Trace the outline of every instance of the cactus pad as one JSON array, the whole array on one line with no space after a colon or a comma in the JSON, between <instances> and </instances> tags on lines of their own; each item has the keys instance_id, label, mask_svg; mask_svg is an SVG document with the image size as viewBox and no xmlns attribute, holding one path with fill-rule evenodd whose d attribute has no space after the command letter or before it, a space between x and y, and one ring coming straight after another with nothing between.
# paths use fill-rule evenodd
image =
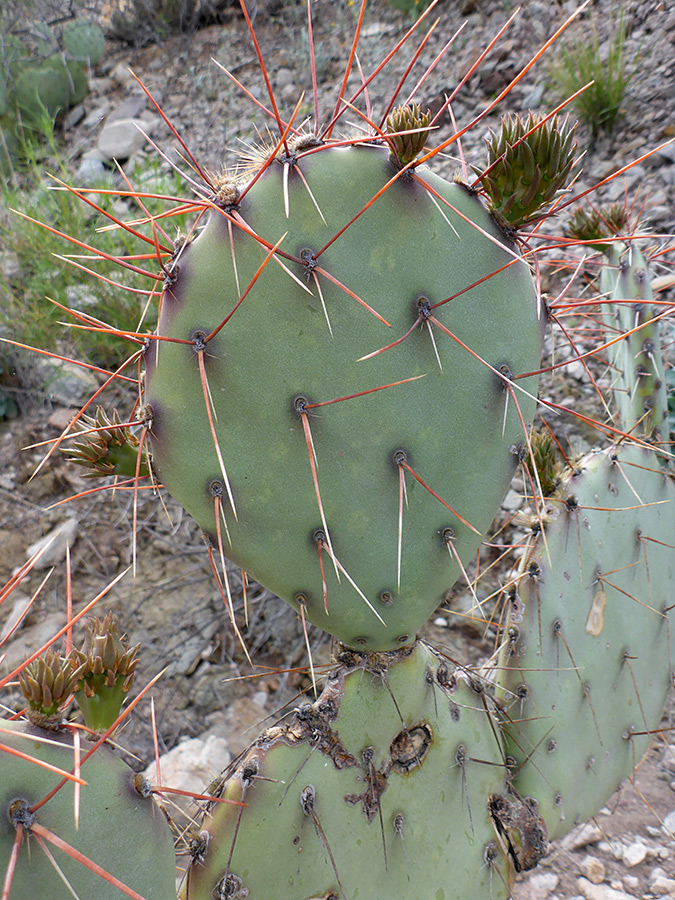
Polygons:
<instances>
[{"instance_id":1,"label":"cactus pad","mask_svg":"<svg viewBox=\"0 0 675 900\"><path fill-rule=\"evenodd\" d=\"M63 778L32 761L0 752L0 869L5 871L11 854L17 825L21 824L24 832L11 885L11 900L34 900L38 896L56 900L72 900L73 896L103 900L122 900L124 892L47 840L37 828L46 829L97 865L145 900L168 900L174 893L174 856L172 835L164 815L149 795L145 796L136 788L135 774L104 745L84 761L88 745L83 740L81 776L87 783L81 789L78 827L74 821L73 785L68 783L41 807L32 810ZM69 772L74 763L72 739L67 733L48 732L15 722L3 721L0 741L4 746ZM46 846L57 862L65 882L44 851L40 842Z\"/></svg>"},{"instance_id":2,"label":"cactus pad","mask_svg":"<svg viewBox=\"0 0 675 900\"><path fill-rule=\"evenodd\" d=\"M536 378L508 380L537 368L544 318L528 268L474 194L418 166L413 177L390 163L387 146L326 147L307 137L273 162L244 196L232 186L217 195L207 226L181 250L164 290L159 334L146 356L151 445L157 476L215 540L219 530L224 552L256 579L350 647L387 651L408 643L462 571L456 560L471 560L507 488L518 458L511 450L524 441L517 404L526 423L533 417L534 401L518 389L536 392ZM260 271L276 244L280 248Z\"/></svg>"},{"instance_id":3,"label":"cactus pad","mask_svg":"<svg viewBox=\"0 0 675 900\"><path fill-rule=\"evenodd\" d=\"M343 664L333 673L319 699L261 735L217 789L218 796L247 803L245 807L213 803L202 824L202 841L187 873L181 896L186 900L245 897L249 900L358 900L386 900L401 896L463 900L470 896L507 898L510 871L492 813L514 808L504 795L504 759L485 694L468 677L448 674L448 664L422 644L397 655L342 653ZM527 823L539 821L531 812Z\"/></svg>"},{"instance_id":4,"label":"cactus pad","mask_svg":"<svg viewBox=\"0 0 675 900\"><path fill-rule=\"evenodd\" d=\"M672 586L675 575L675 553L672 548L675 489L672 478L662 472L653 453L642 447L628 446L590 453L578 464L549 503L551 520L546 527L546 547L538 536L524 556L506 627L509 638L500 665L499 683L506 714L507 752L514 758L513 785L518 794L536 796L552 837L559 837L596 814L639 763L659 722L672 680Z\"/></svg>"}]
</instances>

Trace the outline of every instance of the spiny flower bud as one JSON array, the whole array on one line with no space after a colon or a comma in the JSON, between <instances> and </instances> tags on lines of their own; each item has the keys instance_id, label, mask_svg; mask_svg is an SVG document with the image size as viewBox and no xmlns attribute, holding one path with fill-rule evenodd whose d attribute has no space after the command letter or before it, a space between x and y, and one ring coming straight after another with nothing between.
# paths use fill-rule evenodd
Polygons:
<instances>
[{"instance_id":1,"label":"spiny flower bud","mask_svg":"<svg viewBox=\"0 0 675 900\"><path fill-rule=\"evenodd\" d=\"M603 253L608 249L608 245L603 239L617 235L623 232L628 224L628 215L624 204L616 202L600 210L585 208L576 208L567 229L568 234L578 240L595 242L590 245L593 249Z\"/></svg>"},{"instance_id":2,"label":"spiny flower bud","mask_svg":"<svg viewBox=\"0 0 675 900\"><path fill-rule=\"evenodd\" d=\"M554 442L548 431L534 431L531 436L531 446L540 486L545 497L549 496L556 490L560 483L562 470Z\"/></svg>"},{"instance_id":3,"label":"spiny flower bud","mask_svg":"<svg viewBox=\"0 0 675 900\"><path fill-rule=\"evenodd\" d=\"M422 113L419 104L411 103L394 109L387 118L385 128L386 139L391 149L390 158L398 168L402 168L414 160L423 149L428 138L431 118L429 111Z\"/></svg>"},{"instance_id":4,"label":"spiny flower bud","mask_svg":"<svg viewBox=\"0 0 675 900\"><path fill-rule=\"evenodd\" d=\"M499 135L491 130L485 140L488 152L488 163L484 172L474 169L490 202L490 208L510 226L517 229L539 218L540 210L551 203L565 187L574 161L577 144L574 138L576 123L570 125L568 116L562 119L557 115L545 121L531 112L525 121L518 115L511 114L503 118Z\"/></svg>"},{"instance_id":5,"label":"spiny flower bud","mask_svg":"<svg viewBox=\"0 0 675 900\"><path fill-rule=\"evenodd\" d=\"M86 439L76 441L73 445L65 450L69 460L88 469L84 477L97 477L117 475L135 477L138 468L139 477L143 477L149 474L148 459L144 448L139 466L138 459L139 439L134 435L130 427L123 424L117 411L113 411L111 420L103 408L98 406L95 417L82 416L79 422L79 430L75 436Z\"/></svg>"},{"instance_id":6,"label":"spiny flower bud","mask_svg":"<svg viewBox=\"0 0 675 900\"><path fill-rule=\"evenodd\" d=\"M137 655L140 644L130 648L125 635L120 635L115 616L109 612L102 621L93 617L88 620L85 626L87 633L82 647L72 651L72 658L79 668L80 675L76 696L87 725L95 730L106 730L118 717L126 694L131 686L137 664Z\"/></svg>"},{"instance_id":7,"label":"spiny flower bud","mask_svg":"<svg viewBox=\"0 0 675 900\"><path fill-rule=\"evenodd\" d=\"M33 724L46 728L55 729L59 727L62 717L58 708L64 704L74 689L74 682L79 678L81 671L71 657L64 658L49 648L39 657L27 665L19 675L19 685L28 705L26 715Z\"/></svg>"}]
</instances>

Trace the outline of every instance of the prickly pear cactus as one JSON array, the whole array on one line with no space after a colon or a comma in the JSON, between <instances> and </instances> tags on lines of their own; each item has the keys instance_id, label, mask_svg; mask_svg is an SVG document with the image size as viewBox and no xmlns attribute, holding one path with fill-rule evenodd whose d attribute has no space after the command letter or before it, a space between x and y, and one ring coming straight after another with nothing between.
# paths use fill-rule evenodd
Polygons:
<instances>
[{"instance_id":1,"label":"prickly pear cactus","mask_svg":"<svg viewBox=\"0 0 675 900\"><path fill-rule=\"evenodd\" d=\"M168 214L195 214L174 244L166 233L166 212L119 228L153 230L135 261L158 261L153 271L131 266L162 287L157 331L127 334L144 363L130 424L100 412L76 433L72 456L98 474L159 481L190 511L209 537L211 562L222 587L227 557L339 640L324 693L265 731L208 790L213 802L183 838L193 853L182 887L183 900L382 900L410 895L428 900L507 900L515 874L537 865L553 838L595 813L638 763L657 724L671 678L670 606L665 591L673 576L672 542L655 537L672 530L673 483L661 445L665 397L656 329L648 325L648 278L636 251L610 247L602 291L620 306L611 333L639 330L612 358L619 411L611 433L621 441L583 457L563 476L550 462L550 444L529 437L546 312L533 277L540 228L577 162L574 128L562 117L509 117L487 140L490 158L473 183L446 181L426 165L460 133L428 152L434 119L411 100L392 112L398 88L379 126L371 118L370 99L360 132L334 137L335 126L361 93L345 99L352 53L333 119L322 131L315 97L314 131L282 119L270 87L268 113L280 136L240 175L209 175L191 155L190 200ZM429 649L415 634L480 547L517 464L542 470L530 493L547 494L509 595L507 617L486 623L501 636L491 683ZM130 660L110 641L85 664L92 683L122 697ZM37 834L30 797L9 825Z\"/></svg>"},{"instance_id":2,"label":"prickly pear cactus","mask_svg":"<svg viewBox=\"0 0 675 900\"><path fill-rule=\"evenodd\" d=\"M47 731L34 726L3 720L0 732L0 795L0 869L4 872L11 868L11 900L33 900L41 895L52 900L92 897L102 900L119 900L124 896L145 900L168 900L174 893L173 839L167 821L137 775L104 745L86 759L88 743L81 741L79 801L74 801L74 781L54 791L74 769L73 739L67 731Z\"/></svg>"},{"instance_id":3,"label":"prickly pear cactus","mask_svg":"<svg viewBox=\"0 0 675 900\"><path fill-rule=\"evenodd\" d=\"M62 41L66 51L72 59L88 63L93 66L97 66L102 61L105 51L105 37L102 30L95 22L85 19L76 19L67 23L63 30Z\"/></svg>"},{"instance_id":4,"label":"prickly pear cactus","mask_svg":"<svg viewBox=\"0 0 675 900\"><path fill-rule=\"evenodd\" d=\"M624 334L613 357L612 384L619 429L649 439L638 444L625 443L590 453L574 464L547 501L543 535L539 528L522 558L516 582L509 596L506 635L497 682L504 711L507 752L514 759L512 784L515 790L536 796L552 837L559 837L595 814L631 774L647 750L673 683L672 586L675 568L672 546L675 486L668 453L661 452L659 440L668 414L662 366L658 315L653 307L648 267L636 244L608 243L604 247L607 258L601 277L602 294L612 299L608 337Z\"/></svg>"},{"instance_id":5,"label":"prickly pear cactus","mask_svg":"<svg viewBox=\"0 0 675 900\"><path fill-rule=\"evenodd\" d=\"M352 647L387 650L409 643L478 546L506 490L518 459L511 448L524 442L523 425L532 419L537 378L510 380L537 367L545 320L528 267L475 195L461 185L445 181L423 166L403 174L388 146L335 146L305 135L276 156L252 185L231 185L224 201L217 197L204 230L182 248L164 289L158 335L146 357L149 432L156 475L215 540L220 531L225 555L320 626Z\"/></svg>"},{"instance_id":6,"label":"prickly pear cactus","mask_svg":"<svg viewBox=\"0 0 675 900\"><path fill-rule=\"evenodd\" d=\"M671 532L675 487L671 477L661 471L651 451L633 446L597 451L583 458L548 502L545 540L538 534L523 557L515 589L510 599L504 652L500 661L499 694L504 710L507 754L514 759L512 785L519 794L536 796L553 839L596 814L640 762L658 725L672 681L672 585L675 569L672 550L659 543L661 535Z\"/></svg>"},{"instance_id":7,"label":"prickly pear cactus","mask_svg":"<svg viewBox=\"0 0 675 900\"><path fill-rule=\"evenodd\" d=\"M626 336L612 348L613 374L612 390L620 420L626 428L635 429L635 433L656 441L668 438L668 414L664 363L659 335L660 320L659 307L654 305L648 267L638 245L634 243L628 246L619 241L608 245L605 250L607 262L602 271L600 287L604 296L612 300L611 309L613 332Z\"/></svg>"},{"instance_id":8,"label":"prickly pear cactus","mask_svg":"<svg viewBox=\"0 0 675 900\"><path fill-rule=\"evenodd\" d=\"M420 642L397 653L359 654L344 648L336 654L339 662L317 702L301 706L289 719L263 733L222 782L211 787L218 796L246 803L245 807L213 803L199 833L181 893L184 900L210 900L214 897L285 900L291 897L336 900L341 897L381 900L398 896L508 898L510 870L504 846L496 836L493 814L515 814L515 807L506 797L503 749L489 700L480 683L462 674L450 674L447 662ZM528 839L537 834L539 857L546 848L546 836L535 807L527 808L520 826ZM354 865L355 854L368 865Z\"/></svg>"},{"instance_id":9,"label":"prickly pear cactus","mask_svg":"<svg viewBox=\"0 0 675 900\"><path fill-rule=\"evenodd\" d=\"M68 108L73 92L73 83L69 71L60 58L54 57L35 67L27 68L18 76L14 90L15 103L23 116L30 122L36 122L45 113L51 117Z\"/></svg>"}]
</instances>

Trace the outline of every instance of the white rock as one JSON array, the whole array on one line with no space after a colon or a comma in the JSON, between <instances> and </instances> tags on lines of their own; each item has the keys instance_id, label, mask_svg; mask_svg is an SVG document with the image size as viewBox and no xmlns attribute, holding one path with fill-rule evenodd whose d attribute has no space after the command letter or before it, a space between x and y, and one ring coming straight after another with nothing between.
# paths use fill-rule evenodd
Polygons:
<instances>
[{"instance_id":1,"label":"white rock","mask_svg":"<svg viewBox=\"0 0 675 900\"><path fill-rule=\"evenodd\" d=\"M79 284L73 284L66 287L65 292L65 296L67 304L71 308L79 310L97 305L98 299L94 292L87 285Z\"/></svg>"},{"instance_id":2,"label":"white rock","mask_svg":"<svg viewBox=\"0 0 675 900\"><path fill-rule=\"evenodd\" d=\"M276 75L276 83L279 88L283 88L290 85L292 86L294 79L293 73L289 68L282 67L277 70Z\"/></svg>"},{"instance_id":3,"label":"white rock","mask_svg":"<svg viewBox=\"0 0 675 900\"><path fill-rule=\"evenodd\" d=\"M64 118L63 123L63 129L68 130L79 124L85 118L85 110L83 104L79 104L70 110Z\"/></svg>"},{"instance_id":4,"label":"white rock","mask_svg":"<svg viewBox=\"0 0 675 900\"><path fill-rule=\"evenodd\" d=\"M30 597L19 593L14 599L13 605L7 616L7 617L0 633L0 643L4 643L9 635L23 616L31 602Z\"/></svg>"},{"instance_id":5,"label":"white rock","mask_svg":"<svg viewBox=\"0 0 675 900\"><path fill-rule=\"evenodd\" d=\"M559 876L551 872L532 873L522 882L518 896L518 900L547 900L558 885L559 880Z\"/></svg>"},{"instance_id":6,"label":"white rock","mask_svg":"<svg viewBox=\"0 0 675 900\"><path fill-rule=\"evenodd\" d=\"M523 500L522 495L513 490L509 490L501 505L503 510L510 511L514 511L518 509L522 506Z\"/></svg>"},{"instance_id":7,"label":"white rock","mask_svg":"<svg viewBox=\"0 0 675 900\"><path fill-rule=\"evenodd\" d=\"M621 890L616 889L603 884L593 884L585 878L579 878L577 881L577 887L585 900L636 900L635 895L630 895Z\"/></svg>"},{"instance_id":8,"label":"white rock","mask_svg":"<svg viewBox=\"0 0 675 900\"><path fill-rule=\"evenodd\" d=\"M671 773L675 774L675 745L669 745L666 750L662 759L662 765Z\"/></svg>"},{"instance_id":9,"label":"white rock","mask_svg":"<svg viewBox=\"0 0 675 900\"><path fill-rule=\"evenodd\" d=\"M593 884L600 884L605 880L606 874L606 868L602 861L596 857L588 855L580 862L580 869L582 874Z\"/></svg>"},{"instance_id":10,"label":"white rock","mask_svg":"<svg viewBox=\"0 0 675 900\"><path fill-rule=\"evenodd\" d=\"M202 794L208 785L230 762L231 756L228 745L224 738L209 734L205 741L199 737L183 741L160 757L160 772L163 785ZM194 812L194 802L191 798L172 793L169 798L185 810ZM157 784L156 764L154 760L143 773L151 784Z\"/></svg>"},{"instance_id":11,"label":"white rock","mask_svg":"<svg viewBox=\"0 0 675 900\"><path fill-rule=\"evenodd\" d=\"M97 144L99 151L109 159L126 159L143 149L146 143L146 139L137 126L143 127L143 122L139 119L129 118L115 120L111 122L107 122L101 132Z\"/></svg>"},{"instance_id":12,"label":"white rock","mask_svg":"<svg viewBox=\"0 0 675 900\"><path fill-rule=\"evenodd\" d=\"M624 848L622 855L622 860L625 866L630 868L642 863L647 857L648 849L641 841L637 841Z\"/></svg>"},{"instance_id":13,"label":"white rock","mask_svg":"<svg viewBox=\"0 0 675 900\"><path fill-rule=\"evenodd\" d=\"M671 836L675 835L675 810L673 810L664 818L663 822L663 826L666 831L670 833Z\"/></svg>"},{"instance_id":14,"label":"white rock","mask_svg":"<svg viewBox=\"0 0 675 900\"><path fill-rule=\"evenodd\" d=\"M84 127L90 128L98 126L106 117L109 113L111 108L110 102L106 100L103 100L87 114L82 123Z\"/></svg>"},{"instance_id":15,"label":"white rock","mask_svg":"<svg viewBox=\"0 0 675 900\"><path fill-rule=\"evenodd\" d=\"M65 559L67 547L72 547L76 539L78 531L78 520L70 517L28 548L26 552L27 559L44 550L34 566L35 569L42 569L52 567Z\"/></svg>"},{"instance_id":16,"label":"white rock","mask_svg":"<svg viewBox=\"0 0 675 900\"><path fill-rule=\"evenodd\" d=\"M76 180L85 184L95 181L103 181L108 175L103 156L96 148L84 152L76 173Z\"/></svg>"},{"instance_id":17,"label":"white rock","mask_svg":"<svg viewBox=\"0 0 675 900\"><path fill-rule=\"evenodd\" d=\"M112 78L120 84L120 85L133 88L137 88L137 83L127 63L121 62L115 67L112 73Z\"/></svg>"},{"instance_id":18,"label":"white rock","mask_svg":"<svg viewBox=\"0 0 675 900\"><path fill-rule=\"evenodd\" d=\"M10 280L14 279L21 273L22 267L17 253L11 250L7 250L0 253L0 271L6 280Z\"/></svg>"},{"instance_id":19,"label":"white rock","mask_svg":"<svg viewBox=\"0 0 675 900\"><path fill-rule=\"evenodd\" d=\"M662 896L675 897L675 879L670 878L663 876L659 876L650 883L651 892L658 896Z\"/></svg>"},{"instance_id":20,"label":"white rock","mask_svg":"<svg viewBox=\"0 0 675 900\"><path fill-rule=\"evenodd\" d=\"M603 836L603 832L595 825L591 823L587 823L573 831L563 839L562 843L564 848L568 850L580 849L592 844L596 843L602 840Z\"/></svg>"}]
</instances>

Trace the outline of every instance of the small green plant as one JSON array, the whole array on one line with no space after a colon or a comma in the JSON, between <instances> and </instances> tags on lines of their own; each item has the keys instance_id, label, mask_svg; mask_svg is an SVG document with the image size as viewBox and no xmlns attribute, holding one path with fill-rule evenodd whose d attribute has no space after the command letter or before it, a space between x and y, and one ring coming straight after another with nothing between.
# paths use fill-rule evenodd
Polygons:
<instances>
[{"instance_id":1,"label":"small green plant","mask_svg":"<svg viewBox=\"0 0 675 900\"><path fill-rule=\"evenodd\" d=\"M595 22L591 22L590 36L585 26L583 34L580 29L560 46L558 57L549 68L548 76L550 88L560 99L565 99L592 82L573 102L576 113L589 127L593 139L603 132L612 132L620 115L630 83L637 70L637 56L631 63L626 57L627 27L623 11L610 29L606 42L601 42Z\"/></svg>"},{"instance_id":2,"label":"small green plant","mask_svg":"<svg viewBox=\"0 0 675 900\"><path fill-rule=\"evenodd\" d=\"M0 187L5 231L4 250L16 255L18 274L0 274L0 290L4 296L0 309L0 326L16 342L80 357L100 366L114 366L123 360L117 350L84 320L74 318L64 307L94 318L105 318L121 330L136 331L141 324L148 295L138 287L138 276L132 266L122 270L112 264L108 265L112 284L101 280L93 290L87 283L86 269L90 266L85 248L74 249L69 265L63 265L64 246L61 232L84 237L103 224L110 226L114 198L91 190L83 196L89 201L75 205L59 184L59 178L46 176L45 171L57 172L61 178L66 178L66 163L51 121L45 117L40 140L23 134L24 167L11 184ZM162 168L154 158L139 167L136 176L158 193L176 191L176 174ZM134 251L135 239L127 229L114 227L99 236L109 256L118 257ZM28 224L30 219L39 219L49 227L40 234ZM150 199L143 202L148 210L158 209L156 202ZM127 212L142 212L138 206L128 205ZM56 324L66 320L70 327L65 331ZM153 327L152 318L145 320L145 327ZM118 285L124 285L131 290L120 291ZM148 228L139 224L138 231ZM46 304L45 297L55 302Z\"/></svg>"}]
</instances>

